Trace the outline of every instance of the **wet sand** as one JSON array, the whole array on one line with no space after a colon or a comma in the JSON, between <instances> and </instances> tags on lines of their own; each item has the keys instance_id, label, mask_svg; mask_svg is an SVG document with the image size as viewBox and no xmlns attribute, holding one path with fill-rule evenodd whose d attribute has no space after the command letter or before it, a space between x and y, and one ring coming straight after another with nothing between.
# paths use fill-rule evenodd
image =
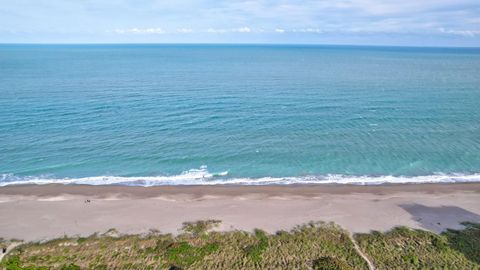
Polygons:
<instances>
[{"instance_id":1,"label":"wet sand","mask_svg":"<svg viewBox=\"0 0 480 270\"><path fill-rule=\"evenodd\" d=\"M113 227L123 233L144 233L154 228L166 233L178 233L182 222L206 219L217 219L222 220L221 230L241 229L249 231L257 227L270 232L290 229L297 225L312 221L332 221L352 232L384 231L400 225L440 232L448 228L461 228L460 222L467 221L480 222L480 183L456 184L416 184L371 186L335 185L245 186L170 186L148 187L104 186L72 185L39 185L9 186L0 188L0 236L7 239L14 238L29 241L45 240L66 235L72 236L77 235L86 236L96 232L104 232Z\"/></svg>"}]
</instances>

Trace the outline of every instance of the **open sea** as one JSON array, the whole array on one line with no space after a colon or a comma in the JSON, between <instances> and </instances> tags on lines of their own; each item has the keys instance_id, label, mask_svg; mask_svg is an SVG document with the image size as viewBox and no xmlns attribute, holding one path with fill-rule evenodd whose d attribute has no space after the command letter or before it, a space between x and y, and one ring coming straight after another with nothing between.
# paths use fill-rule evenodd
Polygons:
<instances>
[{"instance_id":1,"label":"open sea","mask_svg":"<svg viewBox=\"0 0 480 270\"><path fill-rule=\"evenodd\" d=\"M264 45L0 45L0 186L24 183L59 183L140 185L227 184L355 183L362 184L421 182L480 182L480 48L434 48Z\"/></svg>"}]
</instances>

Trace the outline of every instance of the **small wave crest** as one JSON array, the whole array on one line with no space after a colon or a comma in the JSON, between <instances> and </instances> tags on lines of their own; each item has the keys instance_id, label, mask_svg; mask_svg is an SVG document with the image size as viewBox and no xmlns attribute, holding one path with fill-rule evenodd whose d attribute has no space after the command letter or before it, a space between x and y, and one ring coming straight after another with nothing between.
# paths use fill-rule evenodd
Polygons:
<instances>
[{"instance_id":1,"label":"small wave crest","mask_svg":"<svg viewBox=\"0 0 480 270\"><path fill-rule=\"evenodd\" d=\"M76 178L57 178L46 176L39 176L35 177L31 176L23 177L16 176L12 174L4 174L0 176L0 186L26 184L70 184L104 185L119 185L142 186L169 185L186 185L203 184L217 177L223 177L228 175L228 171L226 171L215 173L210 173L205 165L204 165L197 169L192 169L185 171L178 175L166 176L135 176L131 177L113 176L100 176Z\"/></svg>"},{"instance_id":2,"label":"small wave crest","mask_svg":"<svg viewBox=\"0 0 480 270\"><path fill-rule=\"evenodd\" d=\"M47 176L25 177L21 177L10 174L6 174L0 175L0 186L28 184L75 184L98 185L117 185L140 186L183 185L223 185L227 184L238 185L279 185L302 184L345 184L368 185L375 185L391 183L396 184L419 183L444 183L467 182L480 182L480 173L468 174L444 174L440 173L431 175L417 176L358 176L334 174L315 176L281 177L239 178L232 178L228 177L228 171L213 173L209 172L206 166L202 166L198 169L191 169L178 175L166 176L134 176L130 177L114 176L100 176L76 178L56 178Z\"/></svg>"}]
</instances>

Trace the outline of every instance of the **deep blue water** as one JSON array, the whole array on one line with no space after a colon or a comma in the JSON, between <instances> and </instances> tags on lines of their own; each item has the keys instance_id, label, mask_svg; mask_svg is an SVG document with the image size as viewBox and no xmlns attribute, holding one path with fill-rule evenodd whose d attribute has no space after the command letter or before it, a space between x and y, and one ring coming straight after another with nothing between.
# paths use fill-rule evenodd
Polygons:
<instances>
[{"instance_id":1,"label":"deep blue water","mask_svg":"<svg viewBox=\"0 0 480 270\"><path fill-rule=\"evenodd\" d=\"M0 185L19 181L105 184L116 183L144 185L162 184L337 182L480 181L480 49L325 46L143 45L0 45Z\"/></svg>"}]
</instances>

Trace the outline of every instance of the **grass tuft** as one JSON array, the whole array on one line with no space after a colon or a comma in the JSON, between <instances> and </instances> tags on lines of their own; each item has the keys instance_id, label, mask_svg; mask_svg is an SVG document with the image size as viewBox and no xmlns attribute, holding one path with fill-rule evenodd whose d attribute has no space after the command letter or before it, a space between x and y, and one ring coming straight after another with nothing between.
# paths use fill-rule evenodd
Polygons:
<instances>
[{"instance_id":1,"label":"grass tuft","mask_svg":"<svg viewBox=\"0 0 480 270\"><path fill-rule=\"evenodd\" d=\"M462 223L466 228L462 230L448 230L442 234L449 242L451 247L456 250L465 255L465 257L474 262L480 265L480 224L477 224L469 222Z\"/></svg>"},{"instance_id":2,"label":"grass tuft","mask_svg":"<svg viewBox=\"0 0 480 270\"><path fill-rule=\"evenodd\" d=\"M187 233L191 233L192 235L197 236L205 234L216 227L222 222L218 220L206 220L204 221L188 222L184 222L182 226L182 230Z\"/></svg>"},{"instance_id":3,"label":"grass tuft","mask_svg":"<svg viewBox=\"0 0 480 270\"><path fill-rule=\"evenodd\" d=\"M480 246L478 224L460 231L449 231L440 235L427 231L410 229L405 227L398 227L386 233L374 232L367 234L356 234L355 238L363 252L372 260L374 265L380 269L480 269L480 266L476 260Z\"/></svg>"},{"instance_id":4,"label":"grass tuft","mask_svg":"<svg viewBox=\"0 0 480 270\"><path fill-rule=\"evenodd\" d=\"M247 247L246 250L247 255L251 258L254 263L258 263L261 261L262 257L261 257L263 252L267 249L268 245L268 238L265 232L261 230L257 229L254 232L255 237L258 241L258 242L254 244Z\"/></svg>"},{"instance_id":5,"label":"grass tuft","mask_svg":"<svg viewBox=\"0 0 480 270\"><path fill-rule=\"evenodd\" d=\"M337 258L326 256L327 257L322 257L313 261L312 265L312 269L315 270L351 270L352 268L346 263L344 261Z\"/></svg>"}]
</instances>

